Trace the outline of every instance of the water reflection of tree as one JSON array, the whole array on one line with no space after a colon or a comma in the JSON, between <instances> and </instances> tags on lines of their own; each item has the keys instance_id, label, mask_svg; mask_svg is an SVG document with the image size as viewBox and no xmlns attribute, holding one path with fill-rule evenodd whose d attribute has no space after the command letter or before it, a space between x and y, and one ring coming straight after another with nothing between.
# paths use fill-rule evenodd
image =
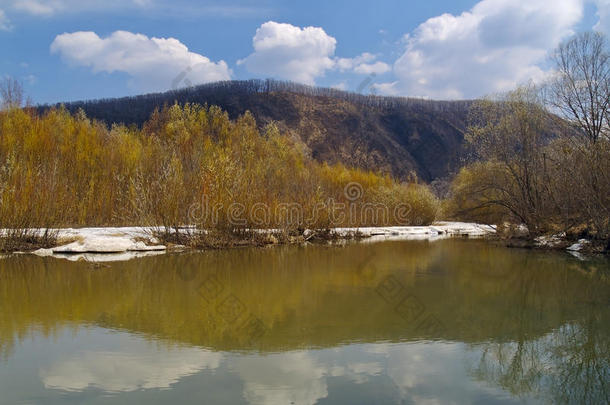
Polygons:
<instances>
[{"instance_id":1,"label":"water reflection of tree","mask_svg":"<svg viewBox=\"0 0 610 405\"><path fill-rule=\"evenodd\" d=\"M608 297L608 284L602 280L585 284L587 290L583 296L588 297L586 302L575 303L579 306L578 318L565 324L542 337L527 336L532 329L532 316L526 316L526 307L531 304L532 295L543 280L537 279L533 271L531 276L521 278L521 299L513 301L521 306L515 311L518 315L518 337L515 341L490 343L475 347L482 348L482 356L472 372L477 378L498 386L521 398L536 397L556 403L610 404L609 390L610 386L610 312L606 304ZM592 277L600 276L594 272Z\"/></svg>"},{"instance_id":2,"label":"water reflection of tree","mask_svg":"<svg viewBox=\"0 0 610 405\"><path fill-rule=\"evenodd\" d=\"M507 289L517 292L512 302L517 306L511 309L511 313L502 315L509 317L514 324L516 335L515 341L490 343L483 346L482 355L478 367L474 372L474 376L501 386L516 396L522 397L538 390L541 381L546 372L540 341L544 339L531 340L528 334L535 329L535 324L538 320L532 316L532 308L542 309L535 304L536 293L544 281L540 277L540 272L517 270L508 282ZM530 269L529 257L525 256L521 268Z\"/></svg>"},{"instance_id":3,"label":"water reflection of tree","mask_svg":"<svg viewBox=\"0 0 610 405\"><path fill-rule=\"evenodd\" d=\"M599 333L604 326L602 318L599 314L591 312L588 318L579 324L569 325L564 326L556 335L556 340L551 348L555 374L550 387L551 391L554 395L556 402L563 403L603 404L610 403L609 387L610 375L610 340L607 333Z\"/></svg>"},{"instance_id":4,"label":"water reflection of tree","mask_svg":"<svg viewBox=\"0 0 610 405\"><path fill-rule=\"evenodd\" d=\"M247 350L280 351L314 347L332 347L346 342L403 341L425 338L473 343L496 342L488 346L488 364L495 365L494 356L502 356L501 364L508 364L514 358L511 370L497 369L506 376L502 386L522 387L522 392L530 392L538 385L531 382L548 375L548 361L540 358L550 344L542 338L566 324L579 324L586 318L586 311L600 311L610 293L609 284L579 263L577 272L570 268L565 256L500 248L473 242L446 241L435 243L422 242L348 245L341 248L314 247L218 251L156 257L115 264L96 272L86 263L74 263L24 256L13 257L2 265L0 276L0 351L10 352L12 344L33 335L50 336L64 329L89 325L138 333L154 339L223 350ZM393 276L423 303L427 312L435 315L445 328L438 333L410 327L398 313L375 292L378 281ZM246 315L256 314L268 329L263 338L252 343L240 322L229 323L219 313L217 303L208 302L199 289L214 274L223 287L223 298L233 293L247 308ZM374 273L358 273L358 269L369 269L374 268ZM602 315L608 318L608 309Z\"/></svg>"}]
</instances>

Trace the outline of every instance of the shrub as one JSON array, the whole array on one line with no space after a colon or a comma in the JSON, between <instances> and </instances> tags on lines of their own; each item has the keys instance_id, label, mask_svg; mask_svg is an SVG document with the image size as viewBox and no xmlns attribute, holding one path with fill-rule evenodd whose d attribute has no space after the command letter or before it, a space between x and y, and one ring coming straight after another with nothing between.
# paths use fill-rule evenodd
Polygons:
<instances>
[{"instance_id":1,"label":"shrub","mask_svg":"<svg viewBox=\"0 0 610 405\"><path fill-rule=\"evenodd\" d=\"M114 125L109 128L105 124L88 119L82 111L72 115L62 108L52 109L41 115L29 109L10 108L0 113L0 227L18 229L82 226L134 225L161 226L166 233L188 225L196 225L201 228L233 231L237 229L278 228L290 232L303 228L341 226L377 226L431 223L435 218L439 203L426 186L414 182L402 184L386 175L336 165L320 164L307 155L305 146L280 132L273 123L260 130L252 115L247 113L232 122L220 108L188 104L181 106L177 104L155 111L142 128ZM331 203L344 204L347 216L335 218L329 207ZM389 215L373 215L376 204L385 207ZM349 185L357 188L355 197L347 194Z\"/></svg>"}]
</instances>

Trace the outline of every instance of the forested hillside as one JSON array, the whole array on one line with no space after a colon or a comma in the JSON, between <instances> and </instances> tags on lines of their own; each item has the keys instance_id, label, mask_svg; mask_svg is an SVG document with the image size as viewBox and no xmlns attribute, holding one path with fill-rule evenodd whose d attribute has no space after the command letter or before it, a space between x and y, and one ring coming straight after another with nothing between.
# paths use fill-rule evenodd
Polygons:
<instances>
[{"instance_id":1,"label":"forested hillside","mask_svg":"<svg viewBox=\"0 0 610 405\"><path fill-rule=\"evenodd\" d=\"M291 83L268 80L250 80L213 83L161 93L122 98L67 103L65 107L73 113L82 108L87 116L110 123L141 124L148 120L155 109L167 104L196 103L221 106L233 120L247 111L251 111L261 128L274 120L282 133L300 140L307 146L312 157L319 161L334 163L341 162L350 166L389 173L401 180L405 180L414 172L421 180L430 181L456 172L460 165L463 139L470 101L437 101L392 97L367 96L331 89L310 87Z\"/></svg>"}]
</instances>

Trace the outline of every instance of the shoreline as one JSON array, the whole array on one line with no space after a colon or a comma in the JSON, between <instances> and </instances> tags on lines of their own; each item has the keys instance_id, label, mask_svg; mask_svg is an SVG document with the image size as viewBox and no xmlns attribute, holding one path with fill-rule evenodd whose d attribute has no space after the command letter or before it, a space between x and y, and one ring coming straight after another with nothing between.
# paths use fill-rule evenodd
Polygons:
<instances>
[{"instance_id":1,"label":"shoreline","mask_svg":"<svg viewBox=\"0 0 610 405\"><path fill-rule=\"evenodd\" d=\"M112 227L66 228L53 230L56 236L56 246L2 254L0 258L13 254L30 254L42 257L51 257L70 261L105 262L117 262L181 251L194 250L226 249L240 247L259 247L292 244L329 243L356 240L360 243L374 243L386 241L398 241L419 240L434 241L451 238L491 238L510 248L518 248L565 251L580 259L589 254L608 254L597 242L585 239L570 241L563 235L543 236L533 239L515 237L504 239L498 234L495 226L464 222L439 221L427 226L353 227L333 228L326 230L306 230L295 236L288 236L280 229L262 229L246 230L245 235L214 239L213 235L207 240L200 237L208 235L208 231L198 231L189 227L182 228L169 235L164 235L160 227ZM171 240L194 240L198 238L200 243L189 246L172 243ZM43 234L46 230L40 229L34 233ZM0 229L0 237L8 231Z\"/></svg>"},{"instance_id":2,"label":"shoreline","mask_svg":"<svg viewBox=\"0 0 610 405\"><path fill-rule=\"evenodd\" d=\"M52 257L72 261L109 262L124 261L142 257L157 255L178 251L197 249L180 245L164 244L154 235L158 234L159 228L149 227L96 227L94 228L65 228L56 230L58 245L50 248L42 248L27 252L14 252L14 254L31 254L42 257ZM495 226L461 222L436 222L428 226L403 226L348 228L333 228L320 234L320 231L306 230L299 236L289 238L285 243L292 244L307 243L311 240L321 241L357 239L362 242L371 243L393 240L427 240L432 241L456 237L479 238L496 235ZM282 243L274 236L281 231L272 229L253 230L254 234L264 236L248 243L220 246L224 247L277 245ZM184 228L185 235L190 232L190 228Z\"/></svg>"}]
</instances>

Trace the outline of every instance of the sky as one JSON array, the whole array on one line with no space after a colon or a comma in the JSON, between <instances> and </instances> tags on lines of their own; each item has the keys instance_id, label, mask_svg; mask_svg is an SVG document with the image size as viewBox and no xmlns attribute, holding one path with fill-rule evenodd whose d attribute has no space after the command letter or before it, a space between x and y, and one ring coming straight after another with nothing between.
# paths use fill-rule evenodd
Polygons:
<instances>
[{"instance_id":1,"label":"sky","mask_svg":"<svg viewBox=\"0 0 610 405\"><path fill-rule=\"evenodd\" d=\"M610 0L381 0L371 1L349 0L259 0L202 0L0 0L0 77L10 76L23 81L26 92L34 103L43 103L115 97L162 91L221 80L260 78L272 78L371 94L448 99L474 98L505 91L530 81L540 82L551 73L549 55L558 44L581 31L596 30L610 35Z\"/></svg>"}]
</instances>

